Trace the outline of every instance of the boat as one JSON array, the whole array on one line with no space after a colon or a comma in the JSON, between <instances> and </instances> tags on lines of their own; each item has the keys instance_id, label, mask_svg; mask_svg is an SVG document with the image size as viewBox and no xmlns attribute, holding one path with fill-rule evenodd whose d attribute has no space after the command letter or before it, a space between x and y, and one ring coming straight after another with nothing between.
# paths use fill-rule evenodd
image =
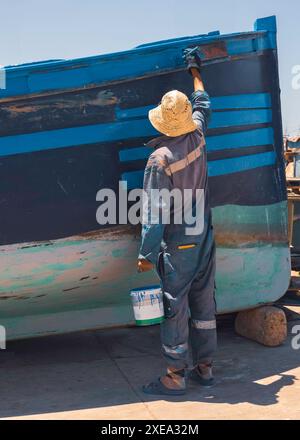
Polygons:
<instances>
[{"instance_id":1,"label":"boat","mask_svg":"<svg viewBox=\"0 0 300 440\"><path fill-rule=\"evenodd\" d=\"M192 81L186 70L182 56L184 49L198 46L203 64L203 77L212 101L213 112L206 138L208 152L209 184L217 251L216 297L218 313L233 312L275 302L286 293L290 278L290 255L288 239L287 199L282 142L282 129L275 16L258 19L253 31L222 35L217 31L202 35L190 36L145 44L128 51L70 60L52 60L5 67L0 92L0 207L0 323L6 330L7 340L130 324L134 321L129 293L131 288L158 284L155 273L136 274L136 262L140 239L140 227L126 224L99 225L95 216L100 203L95 198L101 187L117 190L120 181L126 182L128 189L141 188L144 167L151 150L144 144L158 134L147 119L148 110L157 105L163 94L176 88L189 95L192 91Z\"/></svg>"}]
</instances>

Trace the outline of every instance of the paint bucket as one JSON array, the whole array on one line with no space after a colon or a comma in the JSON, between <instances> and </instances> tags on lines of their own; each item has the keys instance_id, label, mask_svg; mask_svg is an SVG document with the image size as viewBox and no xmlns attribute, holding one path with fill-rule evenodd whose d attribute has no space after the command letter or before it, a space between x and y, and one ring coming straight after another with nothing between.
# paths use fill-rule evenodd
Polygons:
<instances>
[{"instance_id":1,"label":"paint bucket","mask_svg":"<svg viewBox=\"0 0 300 440\"><path fill-rule=\"evenodd\" d=\"M158 324L164 320L164 313L162 291L160 286L147 286L149 287L144 287L132 289L130 294L132 302L136 325L139 326L144 326Z\"/></svg>"}]
</instances>

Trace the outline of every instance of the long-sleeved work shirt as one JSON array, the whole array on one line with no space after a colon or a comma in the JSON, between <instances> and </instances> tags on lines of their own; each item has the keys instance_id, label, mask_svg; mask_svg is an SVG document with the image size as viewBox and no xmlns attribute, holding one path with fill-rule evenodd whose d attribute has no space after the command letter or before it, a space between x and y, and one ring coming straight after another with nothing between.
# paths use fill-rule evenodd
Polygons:
<instances>
[{"instance_id":1,"label":"long-sleeved work shirt","mask_svg":"<svg viewBox=\"0 0 300 440\"><path fill-rule=\"evenodd\" d=\"M147 202L144 206L144 213L139 258L144 258L156 265L159 254L162 248L170 246L177 247L194 244L208 243L207 237L211 232L211 213L209 203L207 165L207 156L204 136L207 126L211 111L210 99L206 92L196 91L190 96L193 110L193 118L197 123L198 127L195 131L176 137L161 136L146 144L155 149L149 158L145 169L143 189L147 197ZM180 191L184 196L184 190L188 190L180 209L172 198L168 202L168 197L156 197L154 190L168 190L166 193L175 189ZM170 221L166 218L170 215Z\"/></svg>"}]
</instances>

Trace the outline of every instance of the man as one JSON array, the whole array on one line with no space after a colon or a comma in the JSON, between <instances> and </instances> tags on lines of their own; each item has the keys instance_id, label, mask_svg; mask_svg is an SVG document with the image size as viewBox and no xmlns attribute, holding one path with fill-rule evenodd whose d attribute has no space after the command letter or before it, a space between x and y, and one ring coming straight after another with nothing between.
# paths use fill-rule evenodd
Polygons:
<instances>
[{"instance_id":1,"label":"man","mask_svg":"<svg viewBox=\"0 0 300 440\"><path fill-rule=\"evenodd\" d=\"M167 373L155 381L143 387L144 393L153 394L182 395L186 392L186 374L188 366L188 338L191 342L193 365L189 378L207 387L213 385L212 359L216 346L216 322L215 317L216 307L214 294L215 282L215 250L208 193L207 160L204 136L210 114L210 99L205 91L200 71L201 62L196 50L187 50L185 54L188 68L194 80L194 90L190 102L185 94L174 90L164 95L160 105L149 112L149 119L153 126L164 135L151 141L148 145L155 148L148 160L144 176L144 190L148 197L147 213L153 210L161 214L165 209L164 199L151 198L151 191L166 189L170 191L179 188L183 194L186 189L192 190L192 213L204 217L204 225L192 236L185 221L178 225L174 220L168 224L158 221L143 220L142 241L138 261L138 271L143 272L156 268L161 281L165 314L165 319L161 326L162 351L167 363ZM197 209L201 204L197 203L197 191L202 190L202 210ZM171 214L175 215L174 207L170 207Z\"/></svg>"}]
</instances>

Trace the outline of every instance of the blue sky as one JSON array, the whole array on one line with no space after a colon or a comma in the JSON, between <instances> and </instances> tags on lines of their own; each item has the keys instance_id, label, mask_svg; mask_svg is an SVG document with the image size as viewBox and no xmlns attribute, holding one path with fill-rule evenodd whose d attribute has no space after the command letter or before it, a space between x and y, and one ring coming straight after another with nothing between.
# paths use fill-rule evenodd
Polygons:
<instances>
[{"instance_id":1,"label":"blue sky","mask_svg":"<svg viewBox=\"0 0 300 440\"><path fill-rule=\"evenodd\" d=\"M278 21L278 39L284 130L291 134L300 133L300 90L292 90L292 67L300 64L300 0L211 0L207 1L199 0L38 0L1 0L0 5L1 18L0 37L0 66L44 59L73 58L129 49L144 42L187 35L192 35L217 30L227 33L252 30L256 18L276 14Z\"/></svg>"}]
</instances>

